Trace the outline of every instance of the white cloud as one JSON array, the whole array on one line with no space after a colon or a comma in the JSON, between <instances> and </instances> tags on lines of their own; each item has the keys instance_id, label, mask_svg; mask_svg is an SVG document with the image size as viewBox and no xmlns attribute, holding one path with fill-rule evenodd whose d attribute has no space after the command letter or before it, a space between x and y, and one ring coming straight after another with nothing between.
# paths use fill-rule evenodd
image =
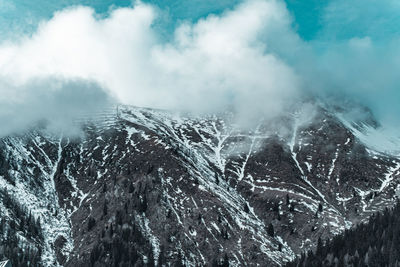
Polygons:
<instances>
[{"instance_id":1,"label":"white cloud","mask_svg":"<svg viewBox=\"0 0 400 267\"><path fill-rule=\"evenodd\" d=\"M2 78L9 85L0 89L5 96L16 87L24 89L16 97L22 97L21 104L28 103L37 88L29 85L35 79L87 80L98 84L123 103L147 107L187 109L193 111L219 111L233 106L245 120L254 119L256 115L273 116L280 112L287 102L299 93L300 79L289 66L274 54L268 52L268 45L264 41L269 32L275 34L278 29L285 29L289 32L290 19L284 5L277 1L255 1L246 1L233 10L227 11L218 17L212 15L193 24L184 23L176 29L174 37L169 43L161 42L157 33L152 26L158 15L157 8L139 2L133 8L121 8L113 10L107 18L97 18L92 8L76 7L57 12L52 19L41 23L37 32L30 37L23 38L17 43L3 43L0 47L0 71Z\"/></svg>"},{"instance_id":2,"label":"white cloud","mask_svg":"<svg viewBox=\"0 0 400 267\"><path fill-rule=\"evenodd\" d=\"M88 82L96 88L101 100L107 102L108 95L124 103L140 106L206 112L216 112L231 108L236 109L241 121L253 121L262 116L273 117L307 93L340 93L358 99L379 114L394 117L399 110L395 104L398 99L399 40L395 35L382 42L370 36L353 36L347 39L324 42L322 38L304 42L292 28L292 18L281 0L249 0L219 15L211 15L196 22L182 22L166 42L153 26L156 21L158 29L165 14L154 6L138 2L132 8L116 8L105 17L100 17L89 7L73 7L55 13L52 19L42 22L35 34L0 44L0 103L3 107L0 112L4 118L10 103L18 103L19 109L24 110L24 104L27 108L39 87L31 82L41 80L42 87L40 93L49 95L66 90L63 85L54 90L54 80L67 84L72 80L77 88L83 80L83 89ZM334 23L331 19L321 31L329 36L329 29ZM70 105L77 109L85 110L85 105L80 106L72 101ZM332 17L333 8L327 8L327 14ZM13 108L15 116L24 117ZM47 116L42 112L40 116Z\"/></svg>"}]
</instances>

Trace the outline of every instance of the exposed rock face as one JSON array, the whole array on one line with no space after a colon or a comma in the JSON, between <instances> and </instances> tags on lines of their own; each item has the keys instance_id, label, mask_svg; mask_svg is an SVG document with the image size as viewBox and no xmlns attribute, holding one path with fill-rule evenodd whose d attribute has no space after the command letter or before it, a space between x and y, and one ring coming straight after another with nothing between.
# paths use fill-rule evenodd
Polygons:
<instances>
[{"instance_id":1,"label":"exposed rock face","mask_svg":"<svg viewBox=\"0 0 400 267\"><path fill-rule=\"evenodd\" d=\"M292 259L302 251L314 247L319 237L328 238L367 217L372 213L394 203L399 176L400 160L393 156L383 154L366 147L354 134L360 132L321 107L312 121L304 124L300 114L292 114L282 119L278 127L262 123L251 130L237 130L227 117L192 118L155 110L121 107L117 115L112 113L84 126L85 136L77 140L35 131L26 135L3 138L0 143L0 188L12 196L35 217L40 217L43 238L26 237L26 231L20 231L21 244L34 244L42 249L41 259L42 265L85 266L91 265L100 266L135 266L159 264L188 265L224 264L237 265L255 264L277 266ZM15 215L11 209L0 203L2 221L8 225Z\"/></svg>"}]
</instances>

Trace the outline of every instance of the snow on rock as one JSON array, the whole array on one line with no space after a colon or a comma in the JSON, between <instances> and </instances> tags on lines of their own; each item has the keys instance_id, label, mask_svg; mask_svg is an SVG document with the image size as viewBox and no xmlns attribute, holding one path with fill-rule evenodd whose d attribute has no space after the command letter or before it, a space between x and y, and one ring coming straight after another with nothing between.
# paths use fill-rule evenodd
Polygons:
<instances>
[{"instance_id":1,"label":"snow on rock","mask_svg":"<svg viewBox=\"0 0 400 267\"><path fill-rule=\"evenodd\" d=\"M193 266L197 264L204 265L214 260L222 260L226 252L232 266L246 265L251 261L276 267L293 259L301 252L314 247L319 237L328 238L344 231L370 214L394 203L399 186L400 162L396 155L383 153L374 146L365 146L372 131L367 126L357 127L322 108L316 116L309 117L307 111L299 110L281 118L276 131L270 127L271 123L261 120L253 129L242 129L236 125L230 113L207 116L186 114L126 106L118 106L81 121L85 135L77 140L36 132L24 137L9 137L2 140L6 152L13 160L15 167L8 170L15 179L15 185L0 175L0 186L10 192L36 216L41 217L44 237L42 261L45 266L56 266L66 263L75 264L89 260L91 251L100 243L101 232L116 226L116 211L135 209L131 214L125 214L132 224L136 224L152 253L146 253L144 244L138 251L143 262L168 260ZM54 245L61 236L65 241L61 248ZM90 219L96 219L92 230L87 230ZM105 205L109 205L107 215L103 210ZM9 216L6 210L3 216Z\"/></svg>"}]
</instances>

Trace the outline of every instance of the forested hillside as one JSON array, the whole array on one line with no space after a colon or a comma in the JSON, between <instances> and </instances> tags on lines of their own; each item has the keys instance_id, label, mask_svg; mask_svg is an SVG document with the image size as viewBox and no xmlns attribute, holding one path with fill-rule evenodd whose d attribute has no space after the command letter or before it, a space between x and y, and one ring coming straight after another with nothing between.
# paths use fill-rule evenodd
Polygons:
<instances>
[{"instance_id":1,"label":"forested hillside","mask_svg":"<svg viewBox=\"0 0 400 267\"><path fill-rule=\"evenodd\" d=\"M346 231L342 234L335 237L331 240L325 242L319 239L317 247L315 251L311 251L303 255L292 263L287 264L287 267L314 266L400 266L400 204L399 201L393 209L386 209L384 212L373 215L368 222L364 224L360 224L356 227Z\"/></svg>"},{"instance_id":2,"label":"forested hillside","mask_svg":"<svg viewBox=\"0 0 400 267\"><path fill-rule=\"evenodd\" d=\"M43 240L40 219L33 216L32 213L23 206L14 198L5 191L0 188L0 201L8 211L8 214L4 214L5 210L0 208L0 212L4 217L0 219L0 260L10 259L14 266L41 266L40 260L42 251L41 247Z\"/></svg>"}]
</instances>

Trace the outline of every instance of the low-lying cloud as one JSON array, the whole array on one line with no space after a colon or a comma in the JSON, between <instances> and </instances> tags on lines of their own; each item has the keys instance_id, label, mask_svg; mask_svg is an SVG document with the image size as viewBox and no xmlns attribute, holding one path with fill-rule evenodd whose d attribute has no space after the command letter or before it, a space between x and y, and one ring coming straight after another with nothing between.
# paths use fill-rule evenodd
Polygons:
<instances>
[{"instance_id":1,"label":"low-lying cloud","mask_svg":"<svg viewBox=\"0 0 400 267\"><path fill-rule=\"evenodd\" d=\"M83 80L65 80L47 77L46 79L30 79L27 84L19 85L12 84L0 79L0 112L0 136L16 133L18 133L30 127L35 127L38 123L45 127L49 130L57 132L62 131L68 135L76 135L80 134L77 119L87 118L99 111L99 107L106 107L113 103L113 99L100 87L96 84Z\"/></svg>"},{"instance_id":2,"label":"low-lying cloud","mask_svg":"<svg viewBox=\"0 0 400 267\"><path fill-rule=\"evenodd\" d=\"M274 117L307 94L329 95L333 93L347 95L368 104L382 117L392 117L400 109L396 106L388 107L387 103L395 104L399 97L398 88L400 79L396 76L400 61L399 40L394 31L383 41L369 31L359 31L363 36L354 35L349 31L339 39L332 38L328 33L337 31L335 13L344 5L344 1L334 1L327 7L322 20L325 25L314 40L304 41L294 28L296 21L288 11L284 2L276 0L250 0L218 15L210 15L193 23L183 21L171 34L171 39L159 34L160 20L155 28L154 23L164 17L163 11L154 6L138 2L129 8L115 8L105 17L100 17L89 7L72 7L55 13L53 18L40 24L36 32L29 36L23 36L16 41L4 42L0 45L0 91L5 97L0 98L0 118L21 118L18 128L31 120L23 115L35 106L49 106L34 113L34 119L57 113L61 102L65 111L86 110L86 100L93 103L93 108L98 108L111 99L127 104L157 108L176 109L200 112L217 112L232 107L243 120L251 121L259 117ZM381 5L386 8L393 1L381 1ZM69 98L62 97L58 100L58 94L68 93ZM57 90L53 88L54 81L59 81Z\"/></svg>"}]
</instances>

